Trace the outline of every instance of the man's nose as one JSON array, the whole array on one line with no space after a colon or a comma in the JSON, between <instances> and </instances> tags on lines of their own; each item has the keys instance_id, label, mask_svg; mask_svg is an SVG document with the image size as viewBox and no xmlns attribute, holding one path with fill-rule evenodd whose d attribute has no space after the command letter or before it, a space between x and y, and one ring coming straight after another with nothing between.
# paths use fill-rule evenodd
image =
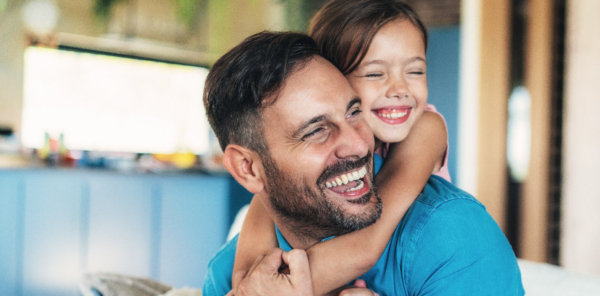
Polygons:
<instances>
[{"instance_id":1,"label":"man's nose","mask_svg":"<svg viewBox=\"0 0 600 296\"><path fill-rule=\"evenodd\" d=\"M342 159L359 159L365 157L371 149L373 140L373 135L364 120L363 120L355 125L347 125L340 129L340 134L338 140L338 146L336 149L336 157Z\"/></svg>"},{"instance_id":2,"label":"man's nose","mask_svg":"<svg viewBox=\"0 0 600 296\"><path fill-rule=\"evenodd\" d=\"M408 90L407 83L403 75L390 75L390 77L388 83L388 88L386 92L386 97L389 98L402 98L408 95Z\"/></svg>"}]
</instances>

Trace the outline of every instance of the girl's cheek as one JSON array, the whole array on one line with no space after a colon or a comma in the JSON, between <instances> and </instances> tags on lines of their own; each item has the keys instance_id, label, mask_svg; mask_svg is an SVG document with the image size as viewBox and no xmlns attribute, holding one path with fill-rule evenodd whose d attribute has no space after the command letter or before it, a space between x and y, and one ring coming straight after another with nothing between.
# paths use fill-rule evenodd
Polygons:
<instances>
[{"instance_id":1,"label":"girl's cheek","mask_svg":"<svg viewBox=\"0 0 600 296\"><path fill-rule=\"evenodd\" d=\"M358 86L355 91L357 92L357 93L361 98L363 102L363 106L368 108L377 97L379 89L379 87L375 85L364 84Z\"/></svg>"}]
</instances>

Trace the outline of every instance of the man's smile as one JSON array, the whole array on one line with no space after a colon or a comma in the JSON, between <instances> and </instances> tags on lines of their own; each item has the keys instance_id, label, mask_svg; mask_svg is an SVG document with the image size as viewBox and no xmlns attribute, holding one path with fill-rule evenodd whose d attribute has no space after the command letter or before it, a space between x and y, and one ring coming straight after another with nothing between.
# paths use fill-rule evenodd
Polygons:
<instances>
[{"instance_id":1,"label":"man's smile","mask_svg":"<svg viewBox=\"0 0 600 296\"><path fill-rule=\"evenodd\" d=\"M350 172L346 174L342 174L338 176L331 178L330 180L326 181L326 186L328 189L334 187L340 186L342 185L346 185L350 182L362 179L366 174L367 170L366 171L366 166L363 166L363 167L352 172Z\"/></svg>"},{"instance_id":2,"label":"man's smile","mask_svg":"<svg viewBox=\"0 0 600 296\"><path fill-rule=\"evenodd\" d=\"M365 182L364 178L367 173L366 165L360 168L347 173L341 174L330 179L326 181L326 188L338 194L341 194L347 197L356 197L362 195L368 191L370 186Z\"/></svg>"}]
</instances>

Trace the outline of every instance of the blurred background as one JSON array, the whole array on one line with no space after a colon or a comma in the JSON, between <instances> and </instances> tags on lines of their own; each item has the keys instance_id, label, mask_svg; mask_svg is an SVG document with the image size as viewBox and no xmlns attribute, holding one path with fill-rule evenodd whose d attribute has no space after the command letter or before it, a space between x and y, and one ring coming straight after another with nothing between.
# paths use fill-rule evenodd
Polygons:
<instances>
[{"instance_id":1,"label":"blurred background","mask_svg":"<svg viewBox=\"0 0 600 296\"><path fill-rule=\"evenodd\" d=\"M201 287L209 260L222 245L238 210L252 197L220 167L220 149L206 121L201 100L204 80L213 62L247 36L263 30L290 30L306 32L309 20L327 1L313 0L0 0L0 295L79 295L77 284L84 272L113 272L156 279L173 286ZM508 237L518 258L551 263L582 273L600 274L600 117L595 114L600 104L600 0L416 0L408 1L427 24L430 34L428 58L429 101L446 117L449 135L449 165L453 183L480 199Z\"/></svg>"}]
</instances>

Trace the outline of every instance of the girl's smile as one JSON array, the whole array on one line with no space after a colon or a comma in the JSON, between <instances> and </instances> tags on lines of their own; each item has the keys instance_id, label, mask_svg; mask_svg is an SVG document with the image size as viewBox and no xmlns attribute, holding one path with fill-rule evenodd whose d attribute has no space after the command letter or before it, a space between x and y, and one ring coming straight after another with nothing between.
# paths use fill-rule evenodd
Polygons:
<instances>
[{"instance_id":1,"label":"girl's smile","mask_svg":"<svg viewBox=\"0 0 600 296\"><path fill-rule=\"evenodd\" d=\"M400 124L404 123L408 119L413 108L409 106L403 105L405 106L390 106L373 110L372 111L380 120L386 123L391 125Z\"/></svg>"}]
</instances>

